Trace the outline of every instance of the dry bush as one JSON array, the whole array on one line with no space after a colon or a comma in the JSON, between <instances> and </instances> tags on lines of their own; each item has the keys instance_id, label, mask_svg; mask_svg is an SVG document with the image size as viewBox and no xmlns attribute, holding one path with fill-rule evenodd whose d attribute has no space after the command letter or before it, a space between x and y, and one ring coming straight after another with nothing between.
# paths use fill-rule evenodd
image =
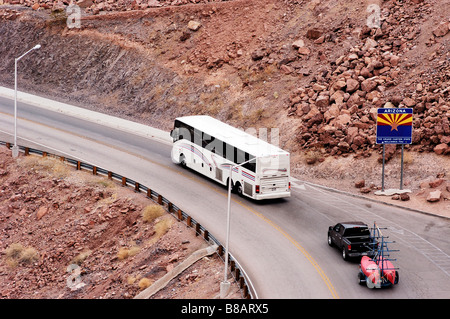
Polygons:
<instances>
[{"instance_id":1,"label":"dry bush","mask_svg":"<svg viewBox=\"0 0 450 319\"><path fill-rule=\"evenodd\" d=\"M140 250L141 249L137 246L134 245L129 248L123 247L119 249L117 256L120 259L118 260L123 260L129 257L135 256Z\"/></svg>"},{"instance_id":2,"label":"dry bush","mask_svg":"<svg viewBox=\"0 0 450 319\"><path fill-rule=\"evenodd\" d=\"M163 207L159 205L149 205L144 208L142 212L142 217L145 223L146 222L151 222L155 220L157 218L162 216L165 212Z\"/></svg>"},{"instance_id":3,"label":"dry bush","mask_svg":"<svg viewBox=\"0 0 450 319\"><path fill-rule=\"evenodd\" d=\"M313 150L309 150L305 155L305 162L310 165L312 165L319 161L322 156L322 155L319 151Z\"/></svg>"},{"instance_id":4,"label":"dry bush","mask_svg":"<svg viewBox=\"0 0 450 319\"><path fill-rule=\"evenodd\" d=\"M86 250L84 251L83 251L75 257L74 258L71 263L74 264L81 265L84 261L91 253L91 251L90 250Z\"/></svg>"},{"instance_id":5,"label":"dry bush","mask_svg":"<svg viewBox=\"0 0 450 319\"><path fill-rule=\"evenodd\" d=\"M69 174L70 167L63 162L54 158L47 157L43 158L30 155L32 156L27 156L21 159L18 163L19 167L33 171L44 172L56 178L66 178Z\"/></svg>"},{"instance_id":6,"label":"dry bush","mask_svg":"<svg viewBox=\"0 0 450 319\"><path fill-rule=\"evenodd\" d=\"M150 279L146 278L141 278L138 284L138 285L141 290L143 290L149 287L150 285L151 287L152 281Z\"/></svg>"},{"instance_id":7,"label":"dry bush","mask_svg":"<svg viewBox=\"0 0 450 319\"><path fill-rule=\"evenodd\" d=\"M5 251L7 263L9 266L14 267L21 263L28 265L31 264L39 259L39 254L35 248L31 247L25 247L19 243L12 243Z\"/></svg>"},{"instance_id":8,"label":"dry bush","mask_svg":"<svg viewBox=\"0 0 450 319\"><path fill-rule=\"evenodd\" d=\"M155 224L154 228L156 237L159 238L168 232L173 223L173 219L169 217L170 218L165 218L160 220Z\"/></svg>"}]
</instances>

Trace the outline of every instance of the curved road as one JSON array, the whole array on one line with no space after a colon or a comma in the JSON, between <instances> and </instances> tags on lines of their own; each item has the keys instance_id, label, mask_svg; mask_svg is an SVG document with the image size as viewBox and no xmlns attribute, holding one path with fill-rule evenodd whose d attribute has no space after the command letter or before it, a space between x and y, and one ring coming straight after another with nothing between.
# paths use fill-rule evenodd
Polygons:
<instances>
[{"instance_id":1,"label":"curved road","mask_svg":"<svg viewBox=\"0 0 450 319\"><path fill-rule=\"evenodd\" d=\"M249 275L260 298L450 298L450 220L409 211L326 190L320 187L294 180L291 199L273 200L261 203L233 196L231 224L230 251L238 260ZM54 106L55 102L31 98L26 104L19 94L18 113L18 144L24 145L75 158L118 173L156 190L196 219L220 241L225 243L227 196L225 188L189 170L184 170L170 161L170 144L163 141L168 133L162 132L163 139L145 137L153 134L153 129L140 125L118 120L121 126L112 127L103 123L112 123L114 119L90 112L82 117L74 116L79 110L75 108L71 116L63 114L72 107L62 105L63 112L54 112L40 106ZM371 225L376 221L379 226L387 229L382 232L394 242L389 248L398 249L395 265L400 268L400 284L388 289L369 289L364 285L357 285L358 262L344 262L338 251L328 246L326 239L328 226L347 220L361 220ZM12 142L13 122L13 101L9 93L4 93L0 99L0 140ZM93 115L106 119L102 122L92 120ZM148 131L139 133L143 129Z\"/></svg>"}]
</instances>

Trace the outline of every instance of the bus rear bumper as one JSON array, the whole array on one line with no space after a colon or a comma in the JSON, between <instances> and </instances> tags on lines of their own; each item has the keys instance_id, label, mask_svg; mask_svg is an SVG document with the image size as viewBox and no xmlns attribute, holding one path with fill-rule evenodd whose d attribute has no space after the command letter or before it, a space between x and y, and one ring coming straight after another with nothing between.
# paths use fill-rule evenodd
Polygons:
<instances>
[{"instance_id":1,"label":"bus rear bumper","mask_svg":"<svg viewBox=\"0 0 450 319\"><path fill-rule=\"evenodd\" d=\"M262 194L256 194L255 197L256 200L272 199L279 198L286 198L291 196L291 192L289 191L285 191L287 192L281 192Z\"/></svg>"}]
</instances>

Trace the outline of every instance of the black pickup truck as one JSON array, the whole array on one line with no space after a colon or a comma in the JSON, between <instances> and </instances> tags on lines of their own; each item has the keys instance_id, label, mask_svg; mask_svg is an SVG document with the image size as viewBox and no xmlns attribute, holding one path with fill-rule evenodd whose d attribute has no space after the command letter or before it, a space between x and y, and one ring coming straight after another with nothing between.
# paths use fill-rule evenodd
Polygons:
<instances>
[{"instance_id":1,"label":"black pickup truck","mask_svg":"<svg viewBox=\"0 0 450 319\"><path fill-rule=\"evenodd\" d=\"M366 255L370 257L373 257L377 242L371 237L370 230L366 224L362 222L343 222L337 224L334 226L330 226L328 230L328 245L336 247L342 251L342 256L345 261L352 257L360 257Z\"/></svg>"}]
</instances>

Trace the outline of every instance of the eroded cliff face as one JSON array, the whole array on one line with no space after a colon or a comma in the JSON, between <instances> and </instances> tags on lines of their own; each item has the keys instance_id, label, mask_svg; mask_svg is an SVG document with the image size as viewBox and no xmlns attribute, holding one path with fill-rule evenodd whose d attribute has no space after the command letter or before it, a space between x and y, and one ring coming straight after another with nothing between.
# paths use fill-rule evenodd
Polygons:
<instances>
[{"instance_id":1,"label":"eroded cliff face","mask_svg":"<svg viewBox=\"0 0 450 319\"><path fill-rule=\"evenodd\" d=\"M166 1L154 1L141 7L133 3L128 4L129 11L118 5L99 10L97 1L83 9L80 28L68 29L64 14L42 4L31 9L20 6L2 6L0 32L2 40L0 68L1 84L12 88L13 80L14 57L39 42L43 47L19 63L19 80L22 89L89 108L125 117L168 130L176 116L192 114L209 114L240 128L279 128L281 147L298 154L311 150L320 152L324 157L353 154L365 158L381 149L375 142L376 126L376 109L380 107L412 107L414 111L413 145L407 150L445 155L450 153L449 102L449 1L386 1L370 3L365 1L349 4L345 1L279 1L273 0L203 2L189 5L172 6ZM379 16L379 27L368 26L368 20L376 12ZM64 8L64 3L54 2L56 8Z\"/></svg>"}]
</instances>

